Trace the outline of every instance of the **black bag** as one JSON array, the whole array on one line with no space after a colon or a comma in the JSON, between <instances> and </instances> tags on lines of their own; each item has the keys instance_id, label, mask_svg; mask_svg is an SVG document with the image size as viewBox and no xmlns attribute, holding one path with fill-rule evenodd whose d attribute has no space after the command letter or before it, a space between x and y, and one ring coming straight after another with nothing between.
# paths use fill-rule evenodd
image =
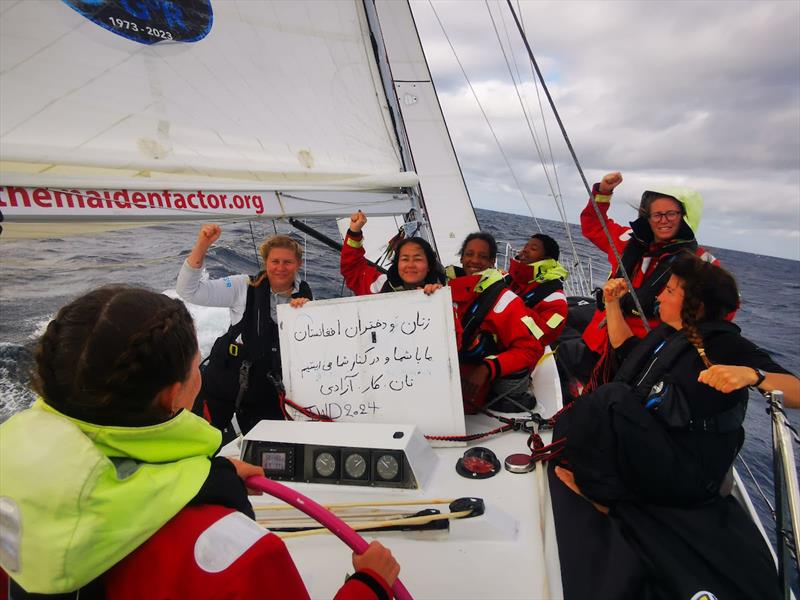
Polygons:
<instances>
[{"instance_id":1,"label":"black bag","mask_svg":"<svg viewBox=\"0 0 800 600\"><path fill-rule=\"evenodd\" d=\"M243 433L248 431L262 419L279 419L283 417L279 403L281 366L278 344L278 328L270 316L270 289L266 279L260 286L248 288L245 310L242 318L215 341L206 363L202 369L202 387L196 402L196 412L205 405L209 414L211 424L224 431L229 425L234 414ZM304 280L292 298L305 297L311 299L311 290Z\"/></svg>"}]
</instances>

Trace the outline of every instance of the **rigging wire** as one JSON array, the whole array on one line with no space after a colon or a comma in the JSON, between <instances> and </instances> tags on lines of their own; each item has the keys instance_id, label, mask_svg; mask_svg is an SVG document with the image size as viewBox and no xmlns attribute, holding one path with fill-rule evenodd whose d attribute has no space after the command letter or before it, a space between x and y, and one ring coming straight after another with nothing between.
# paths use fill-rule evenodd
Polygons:
<instances>
[{"instance_id":1,"label":"rigging wire","mask_svg":"<svg viewBox=\"0 0 800 600\"><path fill-rule=\"evenodd\" d=\"M539 232L543 231L527 199L522 191L522 187L512 166L506 154L501 145L494 129L490 122L486 113L464 68L460 60L437 12L431 0L427 0L444 36L459 67L466 81L484 119L507 166L528 209L530 214L534 221Z\"/></svg>"},{"instance_id":2,"label":"rigging wire","mask_svg":"<svg viewBox=\"0 0 800 600\"><path fill-rule=\"evenodd\" d=\"M508 5L527 50L529 58L538 76L560 129L563 137L572 157L598 219L609 242L610 247L618 265L623 265L619 252L609 231L603 215L595 199L568 135L556 107L537 62L534 56L526 35L522 27L516 12L513 7L511 0L506 0ZM619 269L625 281L641 318L645 331L650 332L651 328L636 292L625 268Z\"/></svg>"},{"instance_id":3,"label":"rigging wire","mask_svg":"<svg viewBox=\"0 0 800 600\"><path fill-rule=\"evenodd\" d=\"M551 167L553 172L552 179L546 163L541 144L537 135L535 123L532 122L519 88L522 80L502 11L500 11L504 30L508 41L509 50L514 58L514 65L517 75L515 79L509 59L505 51L495 19L489 6L488 0L483 0L490 17L492 24L521 108L540 161L546 180L566 233L573 255L573 267L577 272L580 291L584 295L588 293L583 268L575 247L563 203L552 147L547 129L544 111L540 100L539 107L549 149ZM536 87L538 97L538 87L534 76L533 81ZM552 184L554 179L557 185Z\"/></svg>"},{"instance_id":4,"label":"rigging wire","mask_svg":"<svg viewBox=\"0 0 800 600\"><path fill-rule=\"evenodd\" d=\"M252 222L251 220L248 220L249 230L250 228L251 239L253 246L255 257L256 262L256 266L259 267L259 256L258 251L256 245ZM274 219L273 222L274 224Z\"/></svg>"}]
</instances>

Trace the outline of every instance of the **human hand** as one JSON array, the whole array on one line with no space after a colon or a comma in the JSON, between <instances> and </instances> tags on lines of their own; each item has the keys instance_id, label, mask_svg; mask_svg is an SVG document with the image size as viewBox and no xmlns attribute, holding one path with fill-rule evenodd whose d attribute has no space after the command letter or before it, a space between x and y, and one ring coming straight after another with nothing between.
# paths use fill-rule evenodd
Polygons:
<instances>
[{"instance_id":1,"label":"human hand","mask_svg":"<svg viewBox=\"0 0 800 600\"><path fill-rule=\"evenodd\" d=\"M264 476L264 471L261 467L230 457L226 457L234 466L238 477L243 481L252 476ZM261 495L264 493L260 490L255 490L247 487L249 495Z\"/></svg>"},{"instance_id":2,"label":"human hand","mask_svg":"<svg viewBox=\"0 0 800 600\"><path fill-rule=\"evenodd\" d=\"M364 552L360 555L353 553L352 561L355 571L369 569L380 575L390 587L394 584L400 571L400 565L393 556L390 550L377 541L372 541Z\"/></svg>"},{"instance_id":3,"label":"human hand","mask_svg":"<svg viewBox=\"0 0 800 600\"><path fill-rule=\"evenodd\" d=\"M610 303L617 302L625 295L628 293L628 286L623 278L609 279L604 285L603 290L603 299L606 304Z\"/></svg>"},{"instance_id":4,"label":"human hand","mask_svg":"<svg viewBox=\"0 0 800 600\"><path fill-rule=\"evenodd\" d=\"M715 389L724 393L728 393L755 384L758 379L758 375L753 368L745 366L713 365L707 369L701 371L698 377L698 381L706 384Z\"/></svg>"},{"instance_id":5,"label":"human hand","mask_svg":"<svg viewBox=\"0 0 800 600\"><path fill-rule=\"evenodd\" d=\"M427 284L423 287L423 291L426 295L430 295L434 293L436 290L440 289L444 286L443 285L438 283L435 283L431 284Z\"/></svg>"},{"instance_id":6,"label":"human hand","mask_svg":"<svg viewBox=\"0 0 800 600\"><path fill-rule=\"evenodd\" d=\"M603 195L610 195L618 185L622 183L623 178L620 172L613 172L605 175L604 176L601 181L598 188L599 193Z\"/></svg>"},{"instance_id":7,"label":"human hand","mask_svg":"<svg viewBox=\"0 0 800 600\"><path fill-rule=\"evenodd\" d=\"M221 228L215 224L205 224L201 226L197 239L196 246L206 250L221 236Z\"/></svg>"},{"instance_id":8,"label":"human hand","mask_svg":"<svg viewBox=\"0 0 800 600\"><path fill-rule=\"evenodd\" d=\"M354 232L360 232L365 224L367 223L367 216L360 210L351 215L349 229Z\"/></svg>"},{"instance_id":9,"label":"human hand","mask_svg":"<svg viewBox=\"0 0 800 600\"><path fill-rule=\"evenodd\" d=\"M305 305L309 300L309 299L304 297L301 297L297 298L292 298L289 303L289 305L293 308L299 308Z\"/></svg>"}]
</instances>

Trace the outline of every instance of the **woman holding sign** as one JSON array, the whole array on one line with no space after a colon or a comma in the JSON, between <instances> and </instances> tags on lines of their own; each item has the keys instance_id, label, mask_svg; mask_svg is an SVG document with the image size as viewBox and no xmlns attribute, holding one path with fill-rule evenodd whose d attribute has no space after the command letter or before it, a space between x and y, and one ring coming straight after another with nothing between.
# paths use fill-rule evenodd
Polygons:
<instances>
[{"instance_id":1,"label":"woman holding sign","mask_svg":"<svg viewBox=\"0 0 800 600\"><path fill-rule=\"evenodd\" d=\"M177 293L187 302L203 306L226 307L230 309L230 329L217 339L210 354L208 363L203 370L203 384L197 403L212 424L222 430L230 423L235 411L240 429L244 434L262 419L283 419L279 398L281 366L277 321L277 305L284 304L300 307L313 297L306 281L301 281L298 273L302 262L302 249L296 241L286 235L275 235L266 239L259 249L264 268L256 275L234 275L215 280L202 279L204 259L209 247L221 236L221 228L213 223L201 227L194 247L181 268L176 287Z\"/></svg>"},{"instance_id":2,"label":"woman holding sign","mask_svg":"<svg viewBox=\"0 0 800 600\"><path fill-rule=\"evenodd\" d=\"M363 212L359 211L352 215L348 231L342 248L340 269L348 288L356 295L363 295L425 288L429 284L446 284L446 277L433 249L427 241L419 237L406 238L400 241L394 251L394 257L388 273L383 273L366 261L364 248L362 228L367 223L367 217Z\"/></svg>"}]
</instances>

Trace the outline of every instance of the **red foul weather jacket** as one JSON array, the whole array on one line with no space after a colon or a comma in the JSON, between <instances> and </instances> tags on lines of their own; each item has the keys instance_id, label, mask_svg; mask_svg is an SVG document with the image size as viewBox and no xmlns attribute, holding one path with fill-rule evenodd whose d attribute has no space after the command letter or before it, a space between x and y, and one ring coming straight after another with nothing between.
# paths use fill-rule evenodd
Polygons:
<instances>
[{"instance_id":1,"label":"red foul weather jacket","mask_svg":"<svg viewBox=\"0 0 800 600\"><path fill-rule=\"evenodd\" d=\"M693 231L683 219L676 238L665 243L655 243L647 218L641 217L630 223L630 227L621 226L606 216L610 206L611 195L598 194L598 184L594 185L593 194L631 281L650 325L651 329L661 324L655 312L655 298L669 279L669 263L681 251L691 251L700 258L717 266L720 262L705 249L697 244ZM611 268L611 277L621 277L617 261L590 200L580 215L582 234L601 250L607 254ZM583 339L591 350L603 355L608 339L607 330L605 326L605 311L598 309L583 334ZM647 334L638 311L629 295L625 295L622 306L626 321L636 337L643 338Z\"/></svg>"},{"instance_id":2,"label":"red foul weather jacket","mask_svg":"<svg viewBox=\"0 0 800 600\"><path fill-rule=\"evenodd\" d=\"M290 600L309 599L309 595L283 541L242 513L219 505L203 505L186 507L145 543L108 572L106 576L106 596L118 600L189 598L194 600L229 599ZM350 577L336 594L333 600L371 600L392 598L391 590L379 575L369 570L363 570Z\"/></svg>"}]
</instances>

